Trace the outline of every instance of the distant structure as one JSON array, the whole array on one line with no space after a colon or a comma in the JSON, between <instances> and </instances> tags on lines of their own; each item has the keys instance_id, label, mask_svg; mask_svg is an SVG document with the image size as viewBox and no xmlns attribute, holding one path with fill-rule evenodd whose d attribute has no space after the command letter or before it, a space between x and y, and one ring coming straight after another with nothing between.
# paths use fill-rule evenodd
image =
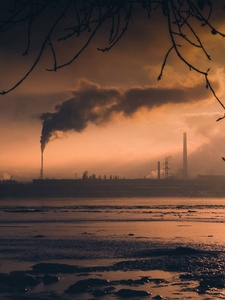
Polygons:
<instances>
[{"instance_id":1,"label":"distant structure","mask_svg":"<svg viewBox=\"0 0 225 300\"><path fill-rule=\"evenodd\" d=\"M168 157L166 157L164 165L165 165L164 169L165 173L165 179L168 179L169 177L169 166Z\"/></svg>"},{"instance_id":2,"label":"distant structure","mask_svg":"<svg viewBox=\"0 0 225 300\"><path fill-rule=\"evenodd\" d=\"M84 171L83 174L82 178L83 180L87 180L88 178L88 171Z\"/></svg>"},{"instance_id":3,"label":"distant structure","mask_svg":"<svg viewBox=\"0 0 225 300\"><path fill-rule=\"evenodd\" d=\"M187 159L187 136L186 131L183 135L183 177L184 179L188 178L188 174Z\"/></svg>"},{"instance_id":4,"label":"distant structure","mask_svg":"<svg viewBox=\"0 0 225 300\"><path fill-rule=\"evenodd\" d=\"M160 179L160 161L158 161L158 179Z\"/></svg>"},{"instance_id":5,"label":"distant structure","mask_svg":"<svg viewBox=\"0 0 225 300\"><path fill-rule=\"evenodd\" d=\"M40 179L43 180L43 151L41 151L41 164L40 175Z\"/></svg>"}]
</instances>

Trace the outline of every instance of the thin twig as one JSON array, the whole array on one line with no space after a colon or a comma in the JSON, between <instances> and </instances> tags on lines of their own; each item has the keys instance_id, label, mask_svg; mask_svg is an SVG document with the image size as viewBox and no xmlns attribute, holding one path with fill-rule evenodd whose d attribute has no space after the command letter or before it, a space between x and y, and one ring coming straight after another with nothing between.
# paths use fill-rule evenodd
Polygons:
<instances>
[{"instance_id":1,"label":"thin twig","mask_svg":"<svg viewBox=\"0 0 225 300\"><path fill-rule=\"evenodd\" d=\"M39 61L42 56L43 53L45 49L46 45L50 38L50 37L54 30L56 26L63 17L68 9L71 3L70 0L67 5L63 11L54 23L49 32L45 38L40 51L37 57L32 66L27 73L23 76L21 80L16 83L13 87L5 91L0 92L1 95L4 95L10 92L20 85L30 74L35 68Z\"/></svg>"},{"instance_id":2,"label":"thin twig","mask_svg":"<svg viewBox=\"0 0 225 300\"><path fill-rule=\"evenodd\" d=\"M57 69L57 60L56 56L55 51L50 38L49 39L49 45L51 49L54 61L54 71L58 70Z\"/></svg>"},{"instance_id":3,"label":"thin twig","mask_svg":"<svg viewBox=\"0 0 225 300\"><path fill-rule=\"evenodd\" d=\"M172 50L173 48L174 50L174 46L172 46L168 51L165 56L164 61L162 65L160 75L158 76L158 80L160 80L163 74L163 71L165 67L167 60L167 59L169 55Z\"/></svg>"}]
</instances>

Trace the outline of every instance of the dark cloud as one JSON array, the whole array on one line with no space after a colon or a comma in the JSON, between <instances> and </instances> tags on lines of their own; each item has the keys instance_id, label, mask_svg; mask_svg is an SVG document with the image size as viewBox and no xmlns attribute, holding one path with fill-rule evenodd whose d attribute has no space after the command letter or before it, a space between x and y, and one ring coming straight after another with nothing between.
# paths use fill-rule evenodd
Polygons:
<instances>
[{"instance_id":1,"label":"dark cloud","mask_svg":"<svg viewBox=\"0 0 225 300\"><path fill-rule=\"evenodd\" d=\"M171 88L135 87L129 89L122 92L116 88L103 88L98 85L82 79L78 87L73 93L73 97L60 103L55 106L55 112L51 113L50 112L44 113L40 117L43 122L43 126L41 140L41 147L42 152L52 136L56 131L60 131L64 132L72 130L79 132L81 132L87 127L90 122L98 125L110 120L114 114L122 113L125 116L131 116L140 109L143 108L151 109L155 107L159 107L168 103L186 103L205 99L208 95L208 90L204 88L204 86L197 85L192 88Z\"/></svg>"},{"instance_id":2,"label":"dark cloud","mask_svg":"<svg viewBox=\"0 0 225 300\"><path fill-rule=\"evenodd\" d=\"M99 48L103 48L108 46L108 40L110 33L110 22L105 22L95 37L76 62L66 69L61 69L57 75L62 82L67 82L67 86L72 86L74 80L88 74L88 78L107 84L113 83L117 85L130 86L136 84L147 84L149 81L144 70L144 66L149 65L153 65L158 67L154 80L160 74L160 67L164 59L166 53L171 46L170 37L168 33L168 27L167 20L162 13L161 7L152 10L151 18L149 19L146 12L141 5L135 5L132 14L132 22L130 22L126 33L120 41L108 52L103 53L96 50ZM30 51L28 56L22 56L27 46L27 27L29 22L22 22L5 33L1 33L1 52L3 56L2 68L5 76L1 76L0 85L2 90L6 90L19 80L29 69L36 58L41 48L42 42L46 34L50 29L58 13L57 9L50 9L41 14L32 24ZM89 35L85 33L77 37L59 42L56 40L65 34L63 29L74 26L74 12L72 9L57 27L57 31L52 37L52 43L55 48L55 52L58 58L58 64L64 63L71 59L80 49L86 42ZM55 78L55 74L51 72L44 72L44 68L52 68L54 64L51 48L47 47L39 64L40 69L36 68L31 77L33 85L36 85L37 79L43 87L47 81L51 85L51 78ZM8 1L0 1L0 17L7 17L6 11L15 5L15 1L10 0ZM215 36L211 35L210 30L206 30L206 26L201 28L202 34L208 32L210 38L210 44L216 44L215 49L220 49L217 45ZM176 65L179 60L173 50L167 63ZM220 3L215 5L215 15L218 11L222 11ZM192 55L190 48L183 45L182 51L188 51L189 55ZM26 86L28 80L25 80L22 86ZM222 54L215 56L223 58L223 50ZM190 39L195 41L194 36ZM202 52L201 57L205 58ZM54 90L54 83L51 88ZM192 57L197 57L195 53ZM126 20L122 18L121 22Z\"/></svg>"}]
</instances>

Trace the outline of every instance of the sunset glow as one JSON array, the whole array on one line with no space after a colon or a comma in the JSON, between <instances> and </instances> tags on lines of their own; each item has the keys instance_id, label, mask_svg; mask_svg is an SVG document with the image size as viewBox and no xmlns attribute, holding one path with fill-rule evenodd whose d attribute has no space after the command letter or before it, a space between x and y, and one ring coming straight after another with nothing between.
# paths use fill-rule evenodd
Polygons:
<instances>
[{"instance_id":1,"label":"sunset glow","mask_svg":"<svg viewBox=\"0 0 225 300\"><path fill-rule=\"evenodd\" d=\"M48 72L44 70L49 62L50 54L46 52L36 70L14 91L1 97L0 106L1 124L0 175L7 173L19 180L30 180L39 176L40 162L40 139L42 127L40 116L45 113L54 113L56 105L72 98L81 89L82 81L84 90L92 86L98 87L99 91L110 89L118 93L120 98L126 97L131 110L131 100L136 104L135 110L129 112L122 109L115 110L108 119L88 122L81 132L70 129L66 132L55 131L46 146L44 154L45 175L50 178L54 177L61 178L65 177L74 178L75 173L81 174L86 170L99 174L109 174L113 172L123 177L133 178L139 176L147 176L156 169L158 159L163 162L166 156L171 157L171 172L176 175L181 167L183 132L187 132L190 176L209 173L224 174L224 163L221 158L224 153L224 121L216 122L217 118L223 115L223 109L209 90L205 88L204 78L191 71L173 53L169 58L161 80L157 81L165 54L170 44L167 33L167 26L157 18L157 13L150 21L140 14L131 26L125 36L111 51L104 53L97 51L97 47L104 44L104 30L96 37L79 59L69 66L56 72ZM221 102L225 103L224 90L224 52L225 46L223 37L208 35L202 28L198 28L202 33L204 44L212 58L211 62L206 60L197 48L184 47L183 54L203 68L210 66L210 80ZM5 89L18 80L32 62L33 56L21 57L22 41L14 49L6 35L4 39L4 46L1 51L1 89ZM69 48L63 44L57 46L62 56L69 56L77 42L69 41ZM212 21L222 30L225 26L224 21L216 9ZM102 115L103 111L96 107L92 110ZM56 132L58 139L54 138Z\"/></svg>"},{"instance_id":2,"label":"sunset glow","mask_svg":"<svg viewBox=\"0 0 225 300\"><path fill-rule=\"evenodd\" d=\"M0 174L0 299L43 299L79 300L98 299L110 300L121 299L198 299L225 299L225 129L225 1L207 0L8 0L0 2Z\"/></svg>"}]
</instances>

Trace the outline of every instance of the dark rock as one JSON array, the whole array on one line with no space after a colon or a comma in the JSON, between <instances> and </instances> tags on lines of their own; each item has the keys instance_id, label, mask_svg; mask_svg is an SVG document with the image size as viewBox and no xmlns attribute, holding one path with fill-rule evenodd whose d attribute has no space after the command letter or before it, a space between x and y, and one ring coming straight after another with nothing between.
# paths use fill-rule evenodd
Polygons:
<instances>
[{"instance_id":1,"label":"dark rock","mask_svg":"<svg viewBox=\"0 0 225 300\"><path fill-rule=\"evenodd\" d=\"M160 278L152 278L154 279L149 279L149 282L153 282L157 284L163 283L167 283L169 282L165 280Z\"/></svg>"},{"instance_id":2,"label":"dark rock","mask_svg":"<svg viewBox=\"0 0 225 300\"><path fill-rule=\"evenodd\" d=\"M65 264L53 263L40 263L33 266L32 265L33 273L38 274L59 274L57 273L71 274L75 273L77 270L77 268L78 267Z\"/></svg>"},{"instance_id":3,"label":"dark rock","mask_svg":"<svg viewBox=\"0 0 225 300\"><path fill-rule=\"evenodd\" d=\"M105 291L98 289L94 291L93 294L94 297L101 297L105 295L106 295Z\"/></svg>"},{"instance_id":4,"label":"dark rock","mask_svg":"<svg viewBox=\"0 0 225 300\"><path fill-rule=\"evenodd\" d=\"M106 294L110 294L114 289L115 291L115 287L108 287L104 289L104 290Z\"/></svg>"},{"instance_id":5,"label":"dark rock","mask_svg":"<svg viewBox=\"0 0 225 300\"><path fill-rule=\"evenodd\" d=\"M8 284L8 282L11 282L12 278L12 276L8 274L4 273L0 273L0 284Z\"/></svg>"},{"instance_id":6,"label":"dark rock","mask_svg":"<svg viewBox=\"0 0 225 300\"><path fill-rule=\"evenodd\" d=\"M111 281L110 284L115 285L126 285L130 286L137 285L142 285L150 281L148 277L147 276L145 277L140 278L142 279L137 279L135 280L131 279L125 280L121 280Z\"/></svg>"},{"instance_id":7,"label":"dark rock","mask_svg":"<svg viewBox=\"0 0 225 300\"><path fill-rule=\"evenodd\" d=\"M123 285L127 285L131 286L137 284L136 282L135 284L135 280L129 279L127 280L121 280L114 282L117 284Z\"/></svg>"},{"instance_id":8,"label":"dark rock","mask_svg":"<svg viewBox=\"0 0 225 300\"><path fill-rule=\"evenodd\" d=\"M153 279L146 276L147 277L143 277L140 279L132 280L134 279L123 280L111 281L110 284L115 285L126 285L130 286L139 285L143 285L148 282L153 282L157 284L163 283L167 283L169 282L163 279L157 278Z\"/></svg>"},{"instance_id":9,"label":"dark rock","mask_svg":"<svg viewBox=\"0 0 225 300\"><path fill-rule=\"evenodd\" d=\"M24 271L12 271L8 274L11 275L14 277L20 277L21 276L22 277L26 275L26 272Z\"/></svg>"},{"instance_id":10,"label":"dark rock","mask_svg":"<svg viewBox=\"0 0 225 300\"><path fill-rule=\"evenodd\" d=\"M101 297L107 295L112 294L112 291L116 289L113 287L109 287L102 290L98 289L97 289L93 291L93 296L96 297Z\"/></svg>"},{"instance_id":11,"label":"dark rock","mask_svg":"<svg viewBox=\"0 0 225 300\"><path fill-rule=\"evenodd\" d=\"M142 277L140 280L140 282L145 283L149 282L149 277L145 276L146 277Z\"/></svg>"},{"instance_id":12,"label":"dark rock","mask_svg":"<svg viewBox=\"0 0 225 300\"><path fill-rule=\"evenodd\" d=\"M27 275L26 274L25 272L15 271L13 272L9 273L11 274L0 273L0 288L1 292L15 291L18 292L23 293L27 291L27 287L33 287L37 286L40 282L40 280L31 276Z\"/></svg>"},{"instance_id":13,"label":"dark rock","mask_svg":"<svg viewBox=\"0 0 225 300\"><path fill-rule=\"evenodd\" d=\"M157 295L151 299L160 300L164 298L160 295Z\"/></svg>"},{"instance_id":14,"label":"dark rock","mask_svg":"<svg viewBox=\"0 0 225 300\"><path fill-rule=\"evenodd\" d=\"M102 286L106 286L109 285L109 281L102 279L97 279L89 278L91 279L81 280L72 285L66 290L65 289L65 293L78 294L87 292L90 288Z\"/></svg>"},{"instance_id":15,"label":"dark rock","mask_svg":"<svg viewBox=\"0 0 225 300\"><path fill-rule=\"evenodd\" d=\"M33 238L44 238L46 236L40 235L35 235L37 236L33 236Z\"/></svg>"},{"instance_id":16,"label":"dark rock","mask_svg":"<svg viewBox=\"0 0 225 300\"><path fill-rule=\"evenodd\" d=\"M33 287L39 284L40 282L39 280L31 276L27 275L25 276L23 276L16 278L16 285L24 286L25 287L30 286L28 287Z\"/></svg>"},{"instance_id":17,"label":"dark rock","mask_svg":"<svg viewBox=\"0 0 225 300\"><path fill-rule=\"evenodd\" d=\"M40 282L40 280L39 279L26 274L26 272L22 271L13 271L8 275L12 276L13 285L21 286L26 287L28 286L33 287L39 284Z\"/></svg>"},{"instance_id":18,"label":"dark rock","mask_svg":"<svg viewBox=\"0 0 225 300\"><path fill-rule=\"evenodd\" d=\"M169 256L188 255L195 255L203 253L203 252L200 251L192 248L186 247L178 247L175 249L163 249L149 250L145 250L134 253L133 257L146 257L163 256Z\"/></svg>"},{"instance_id":19,"label":"dark rock","mask_svg":"<svg viewBox=\"0 0 225 300\"><path fill-rule=\"evenodd\" d=\"M70 285L72 286L68 286L70 287L64 291L64 293L71 294L79 294L86 293L88 290L84 288L78 287L75 285Z\"/></svg>"},{"instance_id":20,"label":"dark rock","mask_svg":"<svg viewBox=\"0 0 225 300\"><path fill-rule=\"evenodd\" d=\"M104 286L109 285L109 281L104 279L92 278L84 280L82 280L78 281L75 285L81 287L85 287L85 288L89 287Z\"/></svg>"},{"instance_id":21,"label":"dark rock","mask_svg":"<svg viewBox=\"0 0 225 300\"><path fill-rule=\"evenodd\" d=\"M203 278L200 282L198 289L199 291L204 292L211 288L224 289L225 287L225 279L223 275L218 275L214 276L210 276Z\"/></svg>"},{"instance_id":22,"label":"dark rock","mask_svg":"<svg viewBox=\"0 0 225 300\"><path fill-rule=\"evenodd\" d=\"M201 253L200 251L192 248L186 247L177 247L174 251L174 255L193 255Z\"/></svg>"},{"instance_id":23,"label":"dark rock","mask_svg":"<svg viewBox=\"0 0 225 300\"><path fill-rule=\"evenodd\" d=\"M44 277L42 279L43 283L46 285L52 284L58 282L59 280L60 279L56 276L48 275L44 275Z\"/></svg>"},{"instance_id":24,"label":"dark rock","mask_svg":"<svg viewBox=\"0 0 225 300\"><path fill-rule=\"evenodd\" d=\"M191 280L194 278L194 275L193 275L189 273L185 274L181 274L179 277L180 279Z\"/></svg>"},{"instance_id":25,"label":"dark rock","mask_svg":"<svg viewBox=\"0 0 225 300\"><path fill-rule=\"evenodd\" d=\"M145 297L151 295L148 292L139 290L124 289L120 289L116 294L118 296L122 298L128 298L141 297Z\"/></svg>"},{"instance_id":26,"label":"dark rock","mask_svg":"<svg viewBox=\"0 0 225 300\"><path fill-rule=\"evenodd\" d=\"M8 274L4 273L0 273L0 291L3 292L10 292L13 288L14 290L13 285L14 281L12 276Z\"/></svg>"}]
</instances>

